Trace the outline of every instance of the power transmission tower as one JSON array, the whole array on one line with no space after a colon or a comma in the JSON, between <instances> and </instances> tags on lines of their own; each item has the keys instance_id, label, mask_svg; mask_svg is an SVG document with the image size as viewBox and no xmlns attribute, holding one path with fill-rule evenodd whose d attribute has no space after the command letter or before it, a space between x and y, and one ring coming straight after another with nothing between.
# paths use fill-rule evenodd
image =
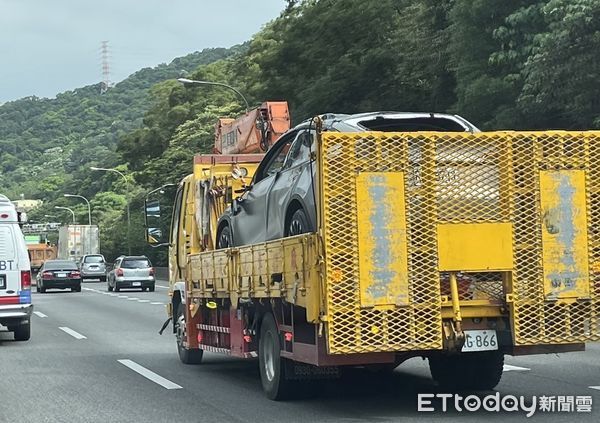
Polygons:
<instances>
[{"instance_id":1,"label":"power transmission tower","mask_svg":"<svg viewBox=\"0 0 600 423\"><path fill-rule=\"evenodd\" d=\"M108 41L101 41L101 49L102 71L102 77L103 79L101 85L100 93L103 94L110 88L111 88L112 84L110 80L110 73L109 54Z\"/></svg>"}]
</instances>

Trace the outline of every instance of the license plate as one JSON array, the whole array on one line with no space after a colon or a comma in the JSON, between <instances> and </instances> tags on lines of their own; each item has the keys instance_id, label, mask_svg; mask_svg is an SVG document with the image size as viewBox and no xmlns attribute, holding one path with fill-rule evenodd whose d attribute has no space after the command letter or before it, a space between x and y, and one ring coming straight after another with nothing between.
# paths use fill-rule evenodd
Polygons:
<instances>
[{"instance_id":1,"label":"license plate","mask_svg":"<svg viewBox=\"0 0 600 423\"><path fill-rule=\"evenodd\" d=\"M469 330L465 332L465 343L462 349L462 352L470 352L483 351L498 350L497 334L495 330Z\"/></svg>"},{"instance_id":2,"label":"license plate","mask_svg":"<svg viewBox=\"0 0 600 423\"><path fill-rule=\"evenodd\" d=\"M141 286L141 282L134 282L133 281L132 286Z\"/></svg>"},{"instance_id":3,"label":"license plate","mask_svg":"<svg viewBox=\"0 0 600 423\"><path fill-rule=\"evenodd\" d=\"M6 289L6 276L4 275L0 275L0 289Z\"/></svg>"},{"instance_id":4,"label":"license plate","mask_svg":"<svg viewBox=\"0 0 600 423\"><path fill-rule=\"evenodd\" d=\"M58 276L56 277L63 278L67 277L67 274L65 273L57 273L56 275Z\"/></svg>"}]
</instances>

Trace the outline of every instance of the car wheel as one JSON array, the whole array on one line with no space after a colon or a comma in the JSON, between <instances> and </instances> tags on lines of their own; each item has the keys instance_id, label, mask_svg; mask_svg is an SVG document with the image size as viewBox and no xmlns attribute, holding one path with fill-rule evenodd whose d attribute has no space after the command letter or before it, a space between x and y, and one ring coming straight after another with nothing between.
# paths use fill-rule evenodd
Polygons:
<instances>
[{"instance_id":1,"label":"car wheel","mask_svg":"<svg viewBox=\"0 0 600 423\"><path fill-rule=\"evenodd\" d=\"M200 364L203 356L203 350L199 349L187 349L183 344L183 340L186 336L184 309L184 305L180 303L177 309L177 317L175 321L175 330L178 352L180 361L185 364Z\"/></svg>"},{"instance_id":2,"label":"car wheel","mask_svg":"<svg viewBox=\"0 0 600 423\"><path fill-rule=\"evenodd\" d=\"M311 232L309 223L308 218L304 210L300 208L294 212L287 227L286 232L286 236L293 236L301 234Z\"/></svg>"},{"instance_id":3,"label":"car wheel","mask_svg":"<svg viewBox=\"0 0 600 423\"><path fill-rule=\"evenodd\" d=\"M81 286L80 284L75 287L71 289L73 290L71 291L76 292L81 292Z\"/></svg>"},{"instance_id":4,"label":"car wheel","mask_svg":"<svg viewBox=\"0 0 600 423\"><path fill-rule=\"evenodd\" d=\"M150 292L155 292L155 284L152 285L148 288Z\"/></svg>"},{"instance_id":5,"label":"car wheel","mask_svg":"<svg viewBox=\"0 0 600 423\"><path fill-rule=\"evenodd\" d=\"M46 292L46 288L44 287L43 283L40 283L39 292L44 293Z\"/></svg>"},{"instance_id":6,"label":"car wheel","mask_svg":"<svg viewBox=\"0 0 600 423\"><path fill-rule=\"evenodd\" d=\"M38 283L36 283L36 292L40 293L40 284Z\"/></svg>"},{"instance_id":7,"label":"car wheel","mask_svg":"<svg viewBox=\"0 0 600 423\"><path fill-rule=\"evenodd\" d=\"M14 331L14 339L17 341L26 341L30 339L31 329L30 323L26 323L28 324L20 324L22 325L16 327Z\"/></svg>"},{"instance_id":8,"label":"car wheel","mask_svg":"<svg viewBox=\"0 0 600 423\"><path fill-rule=\"evenodd\" d=\"M107 290L110 292L114 291L113 290L112 286L109 284L107 284Z\"/></svg>"},{"instance_id":9,"label":"car wheel","mask_svg":"<svg viewBox=\"0 0 600 423\"><path fill-rule=\"evenodd\" d=\"M224 225L219 231L217 235L216 244L216 248L219 249L228 248L233 247L233 242L231 232L229 225Z\"/></svg>"},{"instance_id":10,"label":"car wheel","mask_svg":"<svg viewBox=\"0 0 600 423\"><path fill-rule=\"evenodd\" d=\"M120 289L115 281L114 291L117 292L121 291L120 290Z\"/></svg>"}]
</instances>

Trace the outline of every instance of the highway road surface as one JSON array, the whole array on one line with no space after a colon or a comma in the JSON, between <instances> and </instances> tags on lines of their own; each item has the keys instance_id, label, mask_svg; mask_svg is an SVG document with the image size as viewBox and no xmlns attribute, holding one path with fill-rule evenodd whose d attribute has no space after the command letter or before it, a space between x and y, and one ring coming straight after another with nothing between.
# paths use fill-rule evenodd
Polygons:
<instances>
[{"instance_id":1,"label":"highway road surface","mask_svg":"<svg viewBox=\"0 0 600 423\"><path fill-rule=\"evenodd\" d=\"M443 401L439 398L421 405L436 411L419 411L418 394L444 394L431 381L426 361L413 359L403 364L386 378L356 370L340 380L319 382L317 396L289 402L273 402L263 397L256 362L238 360L214 354L205 354L204 364L189 367L179 362L173 336L167 331L161 336L157 333L165 319L166 283L160 282L155 293L132 291L108 293L105 283L84 283L82 292L52 291L47 294L34 293L35 314L32 318L32 339L28 342L14 342L10 333L0 331L0 422L119 422L382 422L479 421L486 419L495 421L600 422L600 344L590 344L586 352L552 355L508 358L504 376L496 391L477 393L480 398L490 395L524 397L530 407L535 395L538 406L534 415L528 420L524 411L458 411L449 401L446 413L442 411ZM562 412L541 411L540 404L553 404L556 410L561 403Z\"/></svg>"}]
</instances>

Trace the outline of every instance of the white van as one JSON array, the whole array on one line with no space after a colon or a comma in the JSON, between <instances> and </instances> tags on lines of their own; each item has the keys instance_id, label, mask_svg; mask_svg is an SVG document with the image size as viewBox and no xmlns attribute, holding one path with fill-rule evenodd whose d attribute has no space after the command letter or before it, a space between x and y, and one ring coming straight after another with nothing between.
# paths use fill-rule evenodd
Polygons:
<instances>
[{"instance_id":1,"label":"white van","mask_svg":"<svg viewBox=\"0 0 600 423\"><path fill-rule=\"evenodd\" d=\"M13 204L4 195L0 195L0 325L5 326L14 333L15 340L20 341L30 340L30 320L33 307L31 303L31 280L30 263L26 244L19 225L20 221L20 215Z\"/></svg>"}]
</instances>

